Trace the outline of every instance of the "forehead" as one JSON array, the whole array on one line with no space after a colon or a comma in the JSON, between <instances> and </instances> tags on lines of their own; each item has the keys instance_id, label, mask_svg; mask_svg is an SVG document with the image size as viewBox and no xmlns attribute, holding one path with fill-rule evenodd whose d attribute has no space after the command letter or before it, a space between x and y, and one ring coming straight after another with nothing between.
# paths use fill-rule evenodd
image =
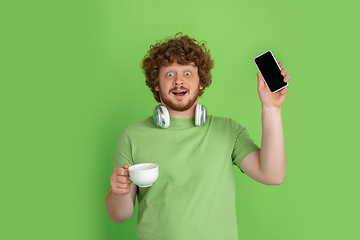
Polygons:
<instances>
[{"instance_id":1,"label":"forehead","mask_svg":"<svg viewBox=\"0 0 360 240\"><path fill-rule=\"evenodd\" d=\"M188 64L184 65L185 64L180 64L176 61L173 62L173 63L166 65L162 67L161 66L161 70L175 69L190 68L188 67L196 69L197 68L195 64L195 63L192 62Z\"/></svg>"}]
</instances>

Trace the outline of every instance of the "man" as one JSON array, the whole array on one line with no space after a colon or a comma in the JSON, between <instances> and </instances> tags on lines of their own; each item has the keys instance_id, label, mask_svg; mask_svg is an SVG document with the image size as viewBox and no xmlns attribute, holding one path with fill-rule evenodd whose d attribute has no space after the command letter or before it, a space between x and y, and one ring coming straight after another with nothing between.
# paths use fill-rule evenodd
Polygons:
<instances>
[{"instance_id":1,"label":"man","mask_svg":"<svg viewBox=\"0 0 360 240\"><path fill-rule=\"evenodd\" d=\"M271 93L265 84L261 74L257 73L258 83L258 92L262 105L262 125L263 129L261 149L252 141L244 127L230 119L216 117L206 114L203 107L198 104L198 98L211 83L211 70L214 64L204 44L197 43L194 39L176 34L175 38L152 46L142 62L147 84L153 93L156 100L162 104L153 111L158 111L164 121L151 117L125 128L120 137L116 147L113 172L111 176L111 187L105 199L108 214L115 223L124 222L132 216L137 195L139 206L137 233L138 240L147 239L175 239L222 239L227 240L238 239L235 205L235 186L233 172L233 164L237 165L243 172L255 180L268 185L279 185L284 181L286 170L285 146L281 114L281 106L288 91L287 87L276 93ZM158 163L160 172L157 180L150 188L139 188L127 178L129 174L127 170L131 165L146 162ZM284 76L284 81L288 82L290 78L286 73L286 69L282 69L280 73Z\"/></svg>"}]
</instances>

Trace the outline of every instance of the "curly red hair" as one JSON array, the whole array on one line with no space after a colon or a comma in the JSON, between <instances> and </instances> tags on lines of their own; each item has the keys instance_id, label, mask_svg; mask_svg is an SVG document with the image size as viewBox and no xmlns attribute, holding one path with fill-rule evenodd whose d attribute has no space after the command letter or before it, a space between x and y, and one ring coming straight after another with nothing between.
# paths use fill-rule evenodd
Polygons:
<instances>
[{"instance_id":1,"label":"curly red hair","mask_svg":"<svg viewBox=\"0 0 360 240\"><path fill-rule=\"evenodd\" d=\"M155 87L159 85L159 82L158 78L161 67L170 65L176 61L180 64L187 65L191 63L194 63L198 69L198 74L200 79L200 83L203 88L199 93L200 97L203 93L204 89L210 85L212 81L211 69L214 67L214 63L211 59L210 53L203 42L200 43L186 35L182 37L182 33L177 33L174 38L168 38L164 43L158 42L154 45L151 45L150 49L142 61L142 68L146 77L146 85L150 88L154 95L155 101L160 102L159 92L155 91Z\"/></svg>"}]
</instances>

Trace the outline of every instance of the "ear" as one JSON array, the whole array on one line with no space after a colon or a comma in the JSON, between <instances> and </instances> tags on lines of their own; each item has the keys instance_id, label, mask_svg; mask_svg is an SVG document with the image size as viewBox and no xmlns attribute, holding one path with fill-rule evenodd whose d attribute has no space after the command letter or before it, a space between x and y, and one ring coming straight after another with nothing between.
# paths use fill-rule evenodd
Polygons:
<instances>
[{"instance_id":1,"label":"ear","mask_svg":"<svg viewBox=\"0 0 360 240\"><path fill-rule=\"evenodd\" d=\"M156 86L154 87L155 91L159 91L159 86Z\"/></svg>"},{"instance_id":2,"label":"ear","mask_svg":"<svg viewBox=\"0 0 360 240\"><path fill-rule=\"evenodd\" d=\"M202 90L203 89L203 85L202 87L201 83L199 89Z\"/></svg>"}]
</instances>

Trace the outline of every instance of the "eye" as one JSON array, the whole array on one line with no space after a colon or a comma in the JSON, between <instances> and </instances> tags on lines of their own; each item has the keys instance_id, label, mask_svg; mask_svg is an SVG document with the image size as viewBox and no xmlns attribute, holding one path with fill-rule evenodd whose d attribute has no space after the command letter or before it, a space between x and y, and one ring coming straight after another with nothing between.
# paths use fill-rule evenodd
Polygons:
<instances>
[{"instance_id":1,"label":"eye","mask_svg":"<svg viewBox=\"0 0 360 240\"><path fill-rule=\"evenodd\" d=\"M191 74L192 73L188 71L183 74L186 76L190 76Z\"/></svg>"},{"instance_id":2,"label":"eye","mask_svg":"<svg viewBox=\"0 0 360 240\"><path fill-rule=\"evenodd\" d=\"M174 76L174 73L170 72L166 74L169 78L170 77Z\"/></svg>"}]
</instances>

